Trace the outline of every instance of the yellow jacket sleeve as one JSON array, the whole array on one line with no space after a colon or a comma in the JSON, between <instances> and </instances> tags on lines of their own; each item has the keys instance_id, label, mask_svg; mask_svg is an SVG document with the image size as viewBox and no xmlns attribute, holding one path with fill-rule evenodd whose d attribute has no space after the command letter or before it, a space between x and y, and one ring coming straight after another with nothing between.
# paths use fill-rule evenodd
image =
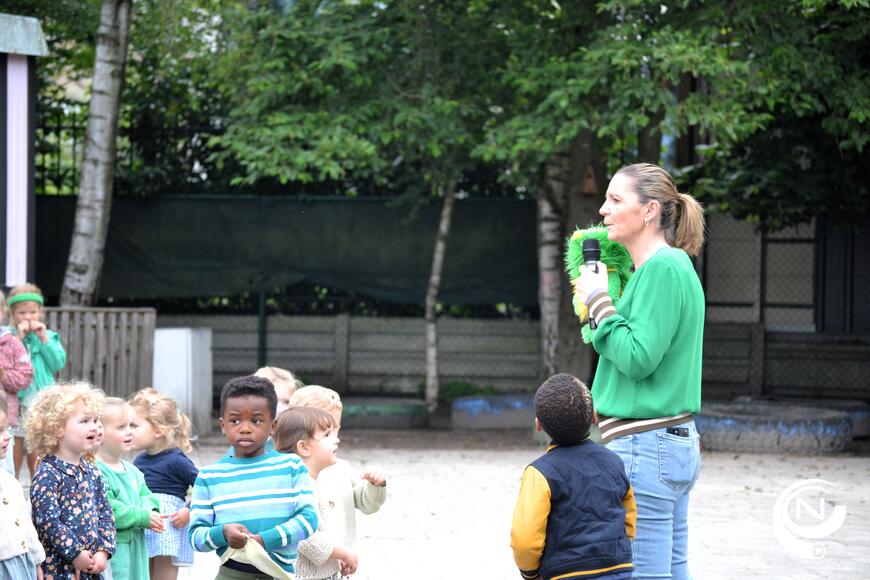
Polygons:
<instances>
[{"instance_id":1,"label":"yellow jacket sleeve","mask_svg":"<svg viewBox=\"0 0 870 580\"><path fill-rule=\"evenodd\" d=\"M633 488L629 485L628 490L623 499L623 504L626 512L625 523L626 533L629 539L634 540L636 533L636 522L637 512L635 500L633 492Z\"/></svg>"},{"instance_id":2,"label":"yellow jacket sleeve","mask_svg":"<svg viewBox=\"0 0 870 580\"><path fill-rule=\"evenodd\" d=\"M529 466L524 472L517 502L512 520L511 543L515 561L523 577L531 579L538 577L541 559L545 545L547 524L551 506L551 492L548 481L536 468Z\"/></svg>"}]
</instances>

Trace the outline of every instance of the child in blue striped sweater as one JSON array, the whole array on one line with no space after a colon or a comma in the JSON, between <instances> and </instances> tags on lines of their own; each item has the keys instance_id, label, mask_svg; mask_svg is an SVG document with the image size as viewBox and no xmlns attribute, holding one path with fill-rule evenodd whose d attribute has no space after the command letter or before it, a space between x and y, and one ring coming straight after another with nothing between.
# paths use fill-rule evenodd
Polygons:
<instances>
[{"instance_id":1,"label":"child in blue striped sweater","mask_svg":"<svg viewBox=\"0 0 870 580\"><path fill-rule=\"evenodd\" d=\"M318 513L314 497L313 486L306 467L297 455L266 451L264 447L274 428L277 403L276 391L268 380L253 376L233 378L222 389L220 427L233 449L233 457L222 457L218 462L201 470L194 485L188 534L195 551L216 551L221 556L230 548L242 550L249 541L255 541L264 548L272 563L292 575L297 554L297 544L311 535L318 525ZM216 578L227 580L253 580L274 575L250 564L226 558Z\"/></svg>"}]
</instances>

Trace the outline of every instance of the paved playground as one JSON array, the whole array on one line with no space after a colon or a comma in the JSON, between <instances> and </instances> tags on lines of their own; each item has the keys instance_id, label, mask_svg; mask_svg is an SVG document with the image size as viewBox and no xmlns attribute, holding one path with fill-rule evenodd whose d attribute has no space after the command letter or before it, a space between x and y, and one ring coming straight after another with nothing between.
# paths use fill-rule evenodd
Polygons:
<instances>
[{"instance_id":1,"label":"paved playground","mask_svg":"<svg viewBox=\"0 0 870 580\"><path fill-rule=\"evenodd\" d=\"M397 431L359 430L343 432L339 454L359 468L371 464L383 467L388 475L389 497L379 513L359 517L360 568L353 580L448 580L506 580L520 577L513 565L509 543L510 521L522 470L541 450L526 431ZM870 453L865 452L823 457L802 457L704 452L702 474L693 496L690 517L690 561L694 577L700 580L764 578L788 580L870 578L870 500L864 491L870 478ZM788 553L775 538L772 521L774 505L781 492L794 482L809 478L825 479L836 486L827 499L846 508L846 520L840 529L824 542L825 556L819 559L805 561ZM200 466L216 460L226 449L220 437L207 438L193 456ZM217 563L213 554L198 554L195 567L178 577L200 579L213 578Z\"/></svg>"}]
</instances>

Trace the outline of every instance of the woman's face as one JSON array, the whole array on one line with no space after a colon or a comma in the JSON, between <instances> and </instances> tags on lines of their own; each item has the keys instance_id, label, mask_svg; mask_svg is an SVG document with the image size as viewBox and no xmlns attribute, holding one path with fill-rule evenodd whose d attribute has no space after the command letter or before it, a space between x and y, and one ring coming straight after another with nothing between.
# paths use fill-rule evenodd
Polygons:
<instances>
[{"instance_id":1,"label":"woman's face","mask_svg":"<svg viewBox=\"0 0 870 580\"><path fill-rule=\"evenodd\" d=\"M625 244L634 241L644 228L644 219L647 214L647 204L641 204L638 196L634 191L633 179L618 173L611 181L608 187L604 204L600 208L599 212L603 217L604 224L608 227L608 239Z\"/></svg>"}]
</instances>

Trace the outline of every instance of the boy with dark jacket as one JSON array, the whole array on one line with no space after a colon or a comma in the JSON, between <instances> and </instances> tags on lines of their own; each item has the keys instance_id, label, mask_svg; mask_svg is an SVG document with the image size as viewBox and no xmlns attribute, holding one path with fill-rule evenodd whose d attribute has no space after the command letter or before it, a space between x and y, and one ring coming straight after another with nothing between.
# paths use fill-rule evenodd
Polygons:
<instances>
[{"instance_id":1,"label":"boy with dark jacket","mask_svg":"<svg viewBox=\"0 0 870 580\"><path fill-rule=\"evenodd\" d=\"M632 576L633 565L630 539L635 533L636 511L634 496L621 459L614 452L589 440L589 429L596 419L589 391L583 383L571 375L558 374L549 378L539 387L535 397L536 430L545 431L553 440L546 452L525 469L512 523L511 542L515 561L523 578L547 580L555 578L605 578L609 580L629 580Z\"/></svg>"}]
</instances>

